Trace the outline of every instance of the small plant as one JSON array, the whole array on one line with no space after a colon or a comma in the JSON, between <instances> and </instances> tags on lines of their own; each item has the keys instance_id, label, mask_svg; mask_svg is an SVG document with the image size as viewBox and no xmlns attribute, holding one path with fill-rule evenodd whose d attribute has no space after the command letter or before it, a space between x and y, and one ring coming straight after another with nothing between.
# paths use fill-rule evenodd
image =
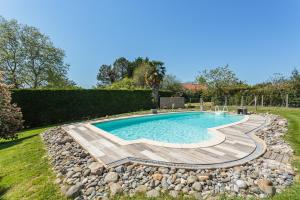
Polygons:
<instances>
[{"instance_id":1,"label":"small plant","mask_svg":"<svg viewBox=\"0 0 300 200\"><path fill-rule=\"evenodd\" d=\"M15 139L17 136L16 132L22 128L23 128L23 124L22 115L20 108L16 105L11 103L11 99L10 86L7 85L3 83L3 74L0 70L0 138L7 139Z\"/></svg>"}]
</instances>

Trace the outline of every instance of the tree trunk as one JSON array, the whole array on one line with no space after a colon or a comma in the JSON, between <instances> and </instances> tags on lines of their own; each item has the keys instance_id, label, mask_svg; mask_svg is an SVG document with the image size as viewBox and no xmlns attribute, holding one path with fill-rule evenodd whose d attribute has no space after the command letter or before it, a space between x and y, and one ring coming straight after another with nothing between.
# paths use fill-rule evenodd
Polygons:
<instances>
[{"instance_id":1,"label":"tree trunk","mask_svg":"<svg viewBox=\"0 0 300 200\"><path fill-rule=\"evenodd\" d=\"M33 87L35 90L38 86L38 84L37 77L35 77Z\"/></svg>"},{"instance_id":2,"label":"tree trunk","mask_svg":"<svg viewBox=\"0 0 300 200\"><path fill-rule=\"evenodd\" d=\"M14 88L19 89L19 87L18 80L17 80L15 72L13 72L13 79L12 77L13 80Z\"/></svg>"},{"instance_id":3,"label":"tree trunk","mask_svg":"<svg viewBox=\"0 0 300 200\"><path fill-rule=\"evenodd\" d=\"M154 85L152 88L152 94L153 100L154 108L158 108L159 106L158 105L159 93L159 89L158 85Z\"/></svg>"}]
</instances>

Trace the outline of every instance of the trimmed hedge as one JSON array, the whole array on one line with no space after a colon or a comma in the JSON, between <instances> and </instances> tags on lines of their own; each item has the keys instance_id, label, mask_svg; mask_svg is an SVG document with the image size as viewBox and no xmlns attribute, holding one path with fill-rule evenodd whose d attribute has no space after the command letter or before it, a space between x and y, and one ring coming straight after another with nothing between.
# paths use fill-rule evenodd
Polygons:
<instances>
[{"instance_id":1,"label":"trimmed hedge","mask_svg":"<svg viewBox=\"0 0 300 200\"><path fill-rule=\"evenodd\" d=\"M152 107L151 94L151 90L102 90L98 89L54 90L46 90L42 89L40 90L23 89L19 90L12 90L12 96L13 102L17 104L21 108L25 122L25 127L34 127L60 123L77 120L88 119L110 115L136 111L149 109ZM161 96L172 96L171 92L165 91L160 93Z\"/></svg>"}]
</instances>

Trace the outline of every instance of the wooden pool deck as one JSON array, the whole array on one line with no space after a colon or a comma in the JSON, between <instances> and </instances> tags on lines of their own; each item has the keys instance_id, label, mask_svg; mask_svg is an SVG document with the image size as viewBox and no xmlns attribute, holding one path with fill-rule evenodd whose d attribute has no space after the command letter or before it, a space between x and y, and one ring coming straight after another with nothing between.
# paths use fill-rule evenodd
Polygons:
<instances>
[{"instance_id":1,"label":"wooden pool deck","mask_svg":"<svg viewBox=\"0 0 300 200\"><path fill-rule=\"evenodd\" d=\"M257 115L250 115L249 118L241 123L218 129L222 133L225 135L225 140L218 144L208 147L186 148L177 148L160 146L143 143L136 143L123 145L113 141L103 136L92 129L84 123L79 123L64 125L63 129L70 135L97 160L102 163L108 168L127 163L138 163L150 165L165 166L173 166L179 168L197 169L212 168L224 168L242 164L261 156L266 150L266 144L253 133L265 126L268 123L264 117Z\"/></svg>"}]
</instances>

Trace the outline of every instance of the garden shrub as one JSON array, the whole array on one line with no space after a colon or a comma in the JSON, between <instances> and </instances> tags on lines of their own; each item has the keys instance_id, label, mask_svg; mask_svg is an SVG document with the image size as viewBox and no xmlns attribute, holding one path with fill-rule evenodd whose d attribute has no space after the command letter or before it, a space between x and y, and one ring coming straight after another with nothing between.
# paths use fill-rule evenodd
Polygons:
<instances>
[{"instance_id":1,"label":"garden shrub","mask_svg":"<svg viewBox=\"0 0 300 200\"><path fill-rule=\"evenodd\" d=\"M25 121L25 125L28 127L35 127L45 125L55 124L77 120L88 119L110 115L136 111L149 109L152 107L151 94L151 90L117 90L95 89L54 90L48 89L49 90L40 89L36 90L28 89L22 89L20 90L14 90L12 95L13 99L21 108ZM159 93L162 96L171 96L171 92L163 91Z\"/></svg>"},{"instance_id":2,"label":"garden shrub","mask_svg":"<svg viewBox=\"0 0 300 200\"><path fill-rule=\"evenodd\" d=\"M19 107L18 108L16 104L11 104L11 99L10 86L7 85L2 82L2 74L0 71L0 139L13 139L17 137L16 132L22 128L23 127L22 114Z\"/></svg>"}]
</instances>

